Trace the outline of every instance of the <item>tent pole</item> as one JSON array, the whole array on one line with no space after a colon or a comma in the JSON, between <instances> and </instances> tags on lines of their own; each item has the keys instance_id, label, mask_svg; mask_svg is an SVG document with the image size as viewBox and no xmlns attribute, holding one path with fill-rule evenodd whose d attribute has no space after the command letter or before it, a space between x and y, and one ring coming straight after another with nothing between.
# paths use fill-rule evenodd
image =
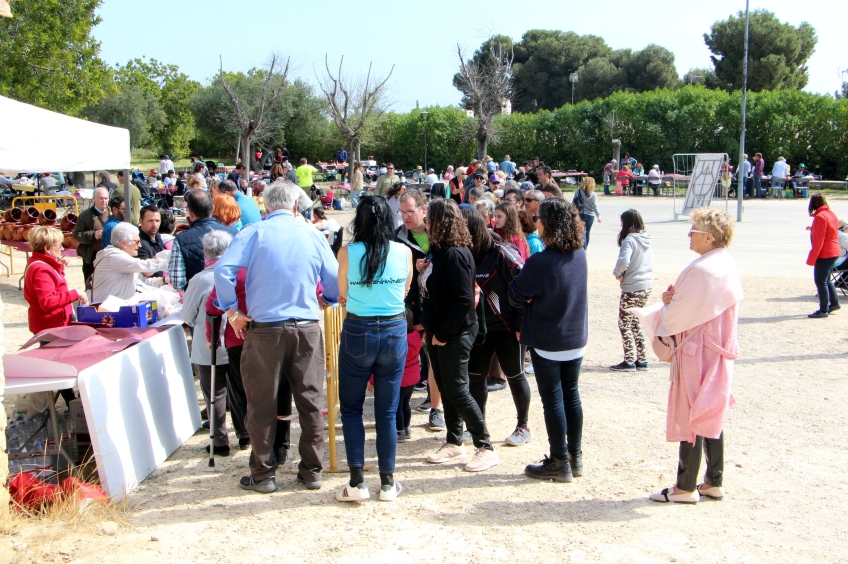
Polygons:
<instances>
[{"instance_id":1,"label":"tent pole","mask_svg":"<svg viewBox=\"0 0 848 564\"><path fill-rule=\"evenodd\" d=\"M124 192L127 212L127 216L131 217L134 204L132 201L132 195L130 189L130 169L123 169L124 188Z\"/></svg>"}]
</instances>

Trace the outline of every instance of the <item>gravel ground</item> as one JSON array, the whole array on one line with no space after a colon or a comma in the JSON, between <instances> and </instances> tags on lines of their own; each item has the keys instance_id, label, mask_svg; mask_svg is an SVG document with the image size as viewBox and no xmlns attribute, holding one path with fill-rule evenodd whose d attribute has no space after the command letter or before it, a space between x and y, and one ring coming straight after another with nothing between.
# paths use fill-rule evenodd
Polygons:
<instances>
[{"instance_id":1,"label":"gravel ground","mask_svg":"<svg viewBox=\"0 0 848 564\"><path fill-rule=\"evenodd\" d=\"M199 432L148 478L130 498L133 509L122 524L99 523L84 527L28 521L13 523L14 536L0 535L0 561L243 562L528 562L837 562L846 560L848 531L840 504L846 492L845 406L848 396L845 314L815 321L805 317L817 307L810 268L803 265L808 245L804 202L746 202L746 221L739 226L732 251L742 271L746 297L741 309L740 332L742 355L736 366L734 393L738 404L726 421L725 501L705 501L692 507L648 502L647 495L675 481L677 445L664 442L668 366L653 361L649 370L628 375L607 370L623 357L616 321L619 288L611 275L619 213L632 205L642 210L654 239L657 267L651 304L694 256L687 248L685 223L671 221L669 199L601 198L605 222L595 226L589 256L590 338L580 382L584 409L584 476L566 484L531 481L523 476L523 467L548 453L541 406L532 375L531 444L518 448L497 445L501 464L479 475L462 472L461 465L429 466L423 456L438 447L443 436L426 431L426 414L414 415L412 440L398 446L397 473L405 492L393 503L338 504L333 497L347 476L325 473L323 490L308 492L295 485L296 459L277 471L278 493L264 496L239 490L236 480L246 472L249 450L219 460L219 473L205 473L207 435ZM8 352L27 338L25 305L14 278L0 278ZM503 439L513 430L515 413L508 390L490 394L488 424L494 439ZM367 433L366 456L375 461L374 430ZM374 497L380 481L375 471L365 476ZM71 287L82 284L78 267L71 267ZM848 212L846 202L835 202L835 212ZM345 465L343 444L339 439L340 465Z\"/></svg>"}]
</instances>

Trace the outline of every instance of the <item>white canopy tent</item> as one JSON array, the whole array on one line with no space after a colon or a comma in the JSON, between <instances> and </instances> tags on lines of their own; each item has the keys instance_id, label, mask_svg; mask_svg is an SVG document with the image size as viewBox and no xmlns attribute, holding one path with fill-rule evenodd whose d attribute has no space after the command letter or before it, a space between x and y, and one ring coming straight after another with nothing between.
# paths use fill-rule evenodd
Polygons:
<instances>
[{"instance_id":1,"label":"white canopy tent","mask_svg":"<svg viewBox=\"0 0 848 564\"><path fill-rule=\"evenodd\" d=\"M131 156L129 130L101 125L47 110L0 96L0 120L4 133L0 140L0 172L48 172L55 171L68 172L104 170L125 170L130 168Z\"/></svg>"}]
</instances>

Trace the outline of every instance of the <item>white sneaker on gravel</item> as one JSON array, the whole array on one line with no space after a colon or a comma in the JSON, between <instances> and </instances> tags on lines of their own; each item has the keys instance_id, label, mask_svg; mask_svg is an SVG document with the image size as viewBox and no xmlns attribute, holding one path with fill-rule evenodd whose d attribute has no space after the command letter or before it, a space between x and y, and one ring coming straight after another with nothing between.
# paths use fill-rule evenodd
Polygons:
<instances>
[{"instance_id":1,"label":"white sneaker on gravel","mask_svg":"<svg viewBox=\"0 0 848 564\"><path fill-rule=\"evenodd\" d=\"M524 371L525 373L534 374L534 369L532 363L532 362L525 364Z\"/></svg>"},{"instance_id":2,"label":"white sneaker on gravel","mask_svg":"<svg viewBox=\"0 0 848 564\"><path fill-rule=\"evenodd\" d=\"M514 431L510 436L505 439L505 443L512 446L521 446L531 441L532 440L532 436L529 428L523 427L517 427Z\"/></svg>"},{"instance_id":3,"label":"white sneaker on gravel","mask_svg":"<svg viewBox=\"0 0 848 564\"><path fill-rule=\"evenodd\" d=\"M379 495L379 501L392 501L396 499L400 494L403 490L401 483L396 479L394 479L394 486L382 486Z\"/></svg>"},{"instance_id":4,"label":"white sneaker on gravel","mask_svg":"<svg viewBox=\"0 0 848 564\"><path fill-rule=\"evenodd\" d=\"M466 456L465 446L454 445L446 442L443 442L440 448L430 455L425 458L426 462L433 464L442 464L454 461L464 460Z\"/></svg>"},{"instance_id":5,"label":"white sneaker on gravel","mask_svg":"<svg viewBox=\"0 0 848 564\"><path fill-rule=\"evenodd\" d=\"M343 502L361 502L370 499L370 493L365 483L360 484L355 487L351 486L349 483L336 493L336 500Z\"/></svg>"},{"instance_id":6,"label":"white sneaker on gravel","mask_svg":"<svg viewBox=\"0 0 848 564\"><path fill-rule=\"evenodd\" d=\"M498 464L499 462L499 456L496 451L483 447L481 447L476 450L472 460L465 465L464 470L468 472L480 472L488 469Z\"/></svg>"}]
</instances>

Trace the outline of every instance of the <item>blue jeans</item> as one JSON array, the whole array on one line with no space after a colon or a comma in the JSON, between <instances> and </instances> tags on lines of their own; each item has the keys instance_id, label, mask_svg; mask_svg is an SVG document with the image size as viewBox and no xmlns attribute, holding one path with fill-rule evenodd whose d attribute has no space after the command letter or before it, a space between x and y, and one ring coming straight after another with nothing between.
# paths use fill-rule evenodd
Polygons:
<instances>
[{"instance_id":1,"label":"blue jeans","mask_svg":"<svg viewBox=\"0 0 848 564\"><path fill-rule=\"evenodd\" d=\"M753 174L753 184L755 197L760 198L765 198L765 194L762 188L762 174Z\"/></svg>"},{"instance_id":2,"label":"blue jeans","mask_svg":"<svg viewBox=\"0 0 848 564\"><path fill-rule=\"evenodd\" d=\"M359 205L360 199L363 193L363 190L352 190L350 194L351 200L352 205L355 207Z\"/></svg>"},{"instance_id":3,"label":"blue jeans","mask_svg":"<svg viewBox=\"0 0 848 564\"><path fill-rule=\"evenodd\" d=\"M604 175L603 178L603 191L604 195L611 195L610 188L609 190L610 184L610 176L608 175Z\"/></svg>"},{"instance_id":4,"label":"blue jeans","mask_svg":"<svg viewBox=\"0 0 848 564\"><path fill-rule=\"evenodd\" d=\"M581 444L582 440L583 412L578 387L578 380L583 358L567 361L557 361L544 358L538 355L535 350L531 349L531 354L537 385L543 406L544 417L552 458L565 459L568 454L575 456L582 454Z\"/></svg>"},{"instance_id":5,"label":"blue jeans","mask_svg":"<svg viewBox=\"0 0 848 564\"><path fill-rule=\"evenodd\" d=\"M838 306L839 304L835 286L829 277L830 272L839 258L834 256L833 258L817 259L814 266L814 282L817 289L821 312L828 313L830 307Z\"/></svg>"},{"instance_id":6,"label":"blue jeans","mask_svg":"<svg viewBox=\"0 0 848 564\"><path fill-rule=\"evenodd\" d=\"M365 434L363 422L363 405L370 376L374 375L374 407L377 437L376 443L380 474L394 472L397 440L395 424L400 388L407 351L406 329L407 324L405 319L386 321L366 321L347 318L344 322L340 341L339 360L339 394L341 418L348 465L352 468L362 468L364 464L364 452Z\"/></svg>"},{"instance_id":7,"label":"blue jeans","mask_svg":"<svg viewBox=\"0 0 848 564\"><path fill-rule=\"evenodd\" d=\"M584 251L588 248L590 237L590 232L596 216L581 213L580 216L585 225L584 244Z\"/></svg>"}]
</instances>

